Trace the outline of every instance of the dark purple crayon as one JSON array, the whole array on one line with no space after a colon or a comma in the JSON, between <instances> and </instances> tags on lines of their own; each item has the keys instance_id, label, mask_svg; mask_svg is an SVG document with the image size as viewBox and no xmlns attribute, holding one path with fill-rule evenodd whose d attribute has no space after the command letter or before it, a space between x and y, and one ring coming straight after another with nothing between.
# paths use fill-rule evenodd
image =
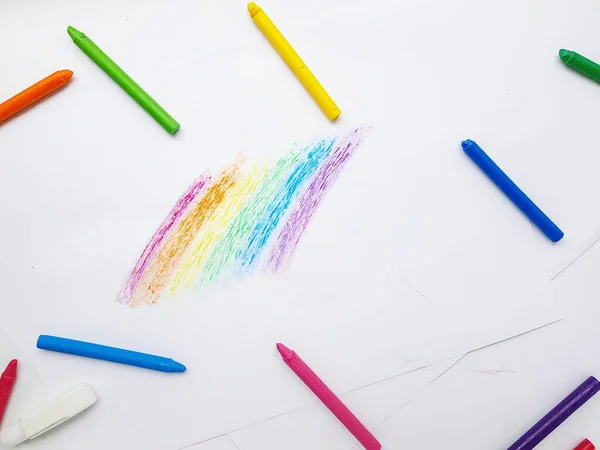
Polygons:
<instances>
[{"instance_id":1,"label":"dark purple crayon","mask_svg":"<svg viewBox=\"0 0 600 450\"><path fill-rule=\"evenodd\" d=\"M559 426L571 415L599 391L600 391L600 382L594 377L589 377L586 381L577 388L562 401L528 431L512 445L507 450L531 450L537 445Z\"/></svg>"}]
</instances>

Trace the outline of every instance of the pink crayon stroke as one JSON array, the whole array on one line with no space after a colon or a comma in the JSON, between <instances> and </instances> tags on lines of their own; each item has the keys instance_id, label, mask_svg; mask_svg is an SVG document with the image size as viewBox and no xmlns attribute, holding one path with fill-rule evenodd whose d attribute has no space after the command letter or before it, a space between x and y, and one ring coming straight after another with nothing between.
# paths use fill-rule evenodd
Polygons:
<instances>
[{"instance_id":1,"label":"pink crayon stroke","mask_svg":"<svg viewBox=\"0 0 600 450\"><path fill-rule=\"evenodd\" d=\"M148 243L121 289L117 298L118 303L129 304L138 285L141 280L144 273L148 266L155 258L162 244L166 239L174 227L179 221L188 207L211 181L210 175L206 172L193 182L179 199Z\"/></svg>"},{"instance_id":2,"label":"pink crayon stroke","mask_svg":"<svg viewBox=\"0 0 600 450\"><path fill-rule=\"evenodd\" d=\"M337 145L329 157L321 166L312 181L298 201L296 206L281 230L272 248L267 266L274 272L278 272L284 262L290 260L303 234L328 190L335 181L346 164L366 137L365 129L359 128L347 134Z\"/></svg>"}]
</instances>

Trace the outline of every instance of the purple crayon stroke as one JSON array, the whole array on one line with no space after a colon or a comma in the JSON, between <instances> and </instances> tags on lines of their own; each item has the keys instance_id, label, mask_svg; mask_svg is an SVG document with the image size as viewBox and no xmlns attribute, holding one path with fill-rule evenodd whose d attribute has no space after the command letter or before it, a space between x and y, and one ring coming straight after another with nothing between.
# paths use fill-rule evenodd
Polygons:
<instances>
[{"instance_id":1,"label":"purple crayon stroke","mask_svg":"<svg viewBox=\"0 0 600 450\"><path fill-rule=\"evenodd\" d=\"M365 128L359 128L352 131L342 138L328 158L323 163L297 203L280 232L272 248L267 266L274 272L278 271L285 262L290 260L303 234L328 190L335 181L346 164L366 137Z\"/></svg>"}]
</instances>

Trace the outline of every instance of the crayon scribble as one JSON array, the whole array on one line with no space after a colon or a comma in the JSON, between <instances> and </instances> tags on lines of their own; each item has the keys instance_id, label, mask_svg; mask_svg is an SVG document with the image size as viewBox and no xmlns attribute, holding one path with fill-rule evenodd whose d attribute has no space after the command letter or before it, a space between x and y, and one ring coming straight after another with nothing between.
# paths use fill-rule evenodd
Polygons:
<instances>
[{"instance_id":1,"label":"crayon scribble","mask_svg":"<svg viewBox=\"0 0 600 450\"><path fill-rule=\"evenodd\" d=\"M332 186L346 164L366 137L367 128L359 127L338 138L319 139L303 147L294 147L271 167L252 165L243 160L234 161L217 176L203 175L192 184L176 204L148 243L121 289L118 298L121 303L132 306L156 303L167 291L172 293L196 283L203 285L214 281L248 274L257 267L276 271L289 262L303 234L327 192Z\"/></svg>"},{"instance_id":2,"label":"crayon scribble","mask_svg":"<svg viewBox=\"0 0 600 450\"><path fill-rule=\"evenodd\" d=\"M291 258L301 237L329 188L333 184L343 168L354 152L362 142L363 136L354 134L347 136L338 142L330 156L324 161L292 211L280 232L273 246L269 260L269 267L276 271L280 268L285 258Z\"/></svg>"}]
</instances>

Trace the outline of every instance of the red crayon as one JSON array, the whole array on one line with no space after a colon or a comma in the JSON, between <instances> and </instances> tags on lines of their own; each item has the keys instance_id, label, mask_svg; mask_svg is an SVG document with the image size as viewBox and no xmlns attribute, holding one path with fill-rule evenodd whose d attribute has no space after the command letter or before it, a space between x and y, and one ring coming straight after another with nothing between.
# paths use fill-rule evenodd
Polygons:
<instances>
[{"instance_id":1,"label":"red crayon","mask_svg":"<svg viewBox=\"0 0 600 450\"><path fill-rule=\"evenodd\" d=\"M585 439L573 450L595 450L595 448L594 444L587 439Z\"/></svg>"},{"instance_id":2,"label":"red crayon","mask_svg":"<svg viewBox=\"0 0 600 450\"><path fill-rule=\"evenodd\" d=\"M284 361L294 372L353 435L367 450L377 450L381 449L381 445L371 433L366 428L310 368L306 364L296 353L279 342L276 346Z\"/></svg>"},{"instance_id":3,"label":"red crayon","mask_svg":"<svg viewBox=\"0 0 600 450\"><path fill-rule=\"evenodd\" d=\"M17 376L17 367L18 361L14 358L8 365L5 370L0 377L0 424L1 424L6 408L10 399L14 384L16 380Z\"/></svg>"}]
</instances>

